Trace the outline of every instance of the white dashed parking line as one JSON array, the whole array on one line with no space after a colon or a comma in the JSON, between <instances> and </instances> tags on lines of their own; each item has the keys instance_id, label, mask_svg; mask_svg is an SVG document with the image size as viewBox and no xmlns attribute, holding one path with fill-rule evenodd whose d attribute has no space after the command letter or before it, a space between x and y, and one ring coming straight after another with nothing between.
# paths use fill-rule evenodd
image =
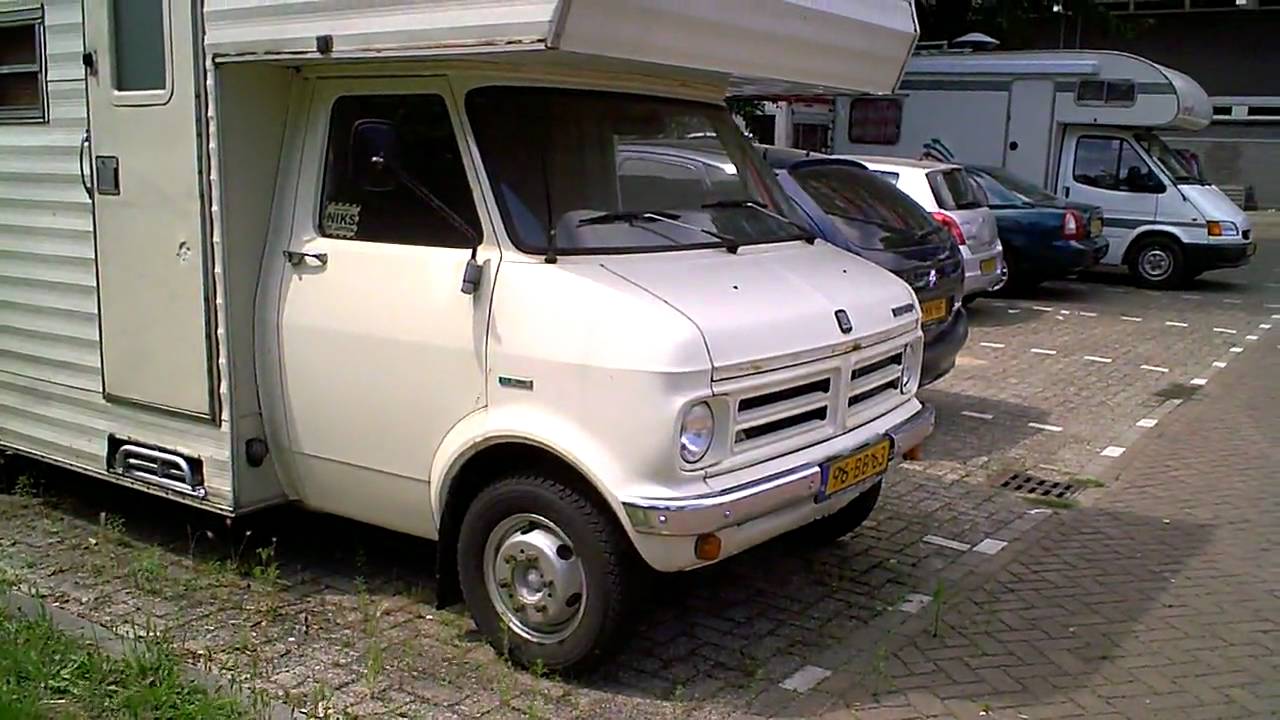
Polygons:
<instances>
[{"instance_id":1,"label":"white dashed parking line","mask_svg":"<svg viewBox=\"0 0 1280 720\"><path fill-rule=\"evenodd\" d=\"M1032 428L1042 430L1049 432L1062 432L1063 428L1060 426L1046 424L1033 422L1028 422L1027 425Z\"/></svg>"},{"instance_id":2,"label":"white dashed parking line","mask_svg":"<svg viewBox=\"0 0 1280 720\"><path fill-rule=\"evenodd\" d=\"M1086 355L1082 358L1092 362L1108 364L1114 361L1110 358L1102 357L1100 356Z\"/></svg>"},{"instance_id":3,"label":"white dashed parking line","mask_svg":"<svg viewBox=\"0 0 1280 720\"><path fill-rule=\"evenodd\" d=\"M1249 341L1255 341L1259 339L1259 335L1248 335L1244 338Z\"/></svg>"},{"instance_id":4,"label":"white dashed parking line","mask_svg":"<svg viewBox=\"0 0 1280 720\"><path fill-rule=\"evenodd\" d=\"M987 555L994 555L1009 544L1005 541L991 538L987 538L972 547L972 551Z\"/></svg>"},{"instance_id":5,"label":"white dashed parking line","mask_svg":"<svg viewBox=\"0 0 1280 720\"><path fill-rule=\"evenodd\" d=\"M922 538L922 542L936 545L964 552L966 552L971 549L971 545L935 535L927 535Z\"/></svg>"},{"instance_id":6,"label":"white dashed parking line","mask_svg":"<svg viewBox=\"0 0 1280 720\"><path fill-rule=\"evenodd\" d=\"M1147 428L1151 428L1156 426L1159 420L1152 418L1146 418L1139 420L1136 424L1137 427Z\"/></svg>"},{"instance_id":7,"label":"white dashed parking line","mask_svg":"<svg viewBox=\"0 0 1280 720\"><path fill-rule=\"evenodd\" d=\"M1184 328L1189 327L1188 323L1176 321L1166 321L1164 324L1167 326Z\"/></svg>"},{"instance_id":8,"label":"white dashed parking line","mask_svg":"<svg viewBox=\"0 0 1280 720\"><path fill-rule=\"evenodd\" d=\"M1207 378L1194 378L1190 381L1190 385L1195 386L1203 386L1207 384L1208 380Z\"/></svg>"},{"instance_id":9,"label":"white dashed parking line","mask_svg":"<svg viewBox=\"0 0 1280 720\"><path fill-rule=\"evenodd\" d=\"M831 671L817 666L806 665L781 682L779 686L784 689L803 694L807 692L824 680L832 675Z\"/></svg>"},{"instance_id":10,"label":"white dashed parking line","mask_svg":"<svg viewBox=\"0 0 1280 720\"><path fill-rule=\"evenodd\" d=\"M1227 367L1228 362L1222 361L1214 361L1212 364L1213 367L1221 369Z\"/></svg>"},{"instance_id":11,"label":"white dashed parking line","mask_svg":"<svg viewBox=\"0 0 1280 720\"><path fill-rule=\"evenodd\" d=\"M1237 299L1223 299L1222 303L1233 304L1240 304L1244 301Z\"/></svg>"},{"instance_id":12,"label":"white dashed parking line","mask_svg":"<svg viewBox=\"0 0 1280 720\"><path fill-rule=\"evenodd\" d=\"M1259 324L1258 328L1264 330L1268 330L1272 328L1271 324L1262 323L1264 324Z\"/></svg>"},{"instance_id":13,"label":"white dashed parking line","mask_svg":"<svg viewBox=\"0 0 1280 720\"><path fill-rule=\"evenodd\" d=\"M1098 316L1098 313L1095 312L1079 311L1078 312L1079 315L1085 317L1093 318Z\"/></svg>"},{"instance_id":14,"label":"white dashed parking line","mask_svg":"<svg viewBox=\"0 0 1280 720\"><path fill-rule=\"evenodd\" d=\"M1144 318L1132 316L1121 316L1122 320L1133 322L1142 322Z\"/></svg>"},{"instance_id":15,"label":"white dashed parking line","mask_svg":"<svg viewBox=\"0 0 1280 720\"><path fill-rule=\"evenodd\" d=\"M1141 369L1161 373L1168 373L1170 369L1163 367L1147 365L1140 365Z\"/></svg>"},{"instance_id":16,"label":"white dashed parking line","mask_svg":"<svg viewBox=\"0 0 1280 720\"><path fill-rule=\"evenodd\" d=\"M1057 351L1056 350L1037 348L1031 348L1030 351L1031 353L1045 355L1056 355Z\"/></svg>"},{"instance_id":17,"label":"white dashed parking line","mask_svg":"<svg viewBox=\"0 0 1280 720\"><path fill-rule=\"evenodd\" d=\"M1234 353L1241 353L1245 350L1243 349L1245 348L1237 346L1229 349L1229 352Z\"/></svg>"},{"instance_id":18,"label":"white dashed parking line","mask_svg":"<svg viewBox=\"0 0 1280 720\"><path fill-rule=\"evenodd\" d=\"M1126 448L1117 446L1110 446L1101 451L1100 455L1107 457L1112 457L1112 458L1121 456L1125 452Z\"/></svg>"},{"instance_id":19,"label":"white dashed parking line","mask_svg":"<svg viewBox=\"0 0 1280 720\"><path fill-rule=\"evenodd\" d=\"M995 415L973 411L965 411L961 411L961 415L982 420L992 420Z\"/></svg>"},{"instance_id":20,"label":"white dashed parking line","mask_svg":"<svg viewBox=\"0 0 1280 720\"><path fill-rule=\"evenodd\" d=\"M1213 332L1228 334L1237 334L1237 331L1233 329L1220 327L1214 327Z\"/></svg>"},{"instance_id":21,"label":"white dashed parking line","mask_svg":"<svg viewBox=\"0 0 1280 720\"><path fill-rule=\"evenodd\" d=\"M979 343L980 346L985 347L998 349L1007 347L1004 343L986 342L984 341Z\"/></svg>"}]
</instances>

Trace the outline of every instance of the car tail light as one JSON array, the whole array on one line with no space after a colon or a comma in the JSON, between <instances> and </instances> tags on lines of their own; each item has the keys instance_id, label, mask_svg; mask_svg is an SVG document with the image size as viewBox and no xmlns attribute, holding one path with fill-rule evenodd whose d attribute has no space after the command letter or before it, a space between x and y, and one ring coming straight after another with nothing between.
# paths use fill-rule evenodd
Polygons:
<instances>
[{"instance_id":1,"label":"car tail light","mask_svg":"<svg viewBox=\"0 0 1280 720\"><path fill-rule=\"evenodd\" d=\"M1064 239L1078 241L1087 238L1088 231L1083 214L1075 210L1067 210L1063 219L1063 235Z\"/></svg>"},{"instance_id":2,"label":"car tail light","mask_svg":"<svg viewBox=\"0 0 1280 720\"><path fill-rule=\"evenodd\" d=\"M965 245L966 243L963 231L957 221L948 214L941 212L932 212L932 217L938 222L947 228L957 245Z\"/></svg>"}]
</instances>

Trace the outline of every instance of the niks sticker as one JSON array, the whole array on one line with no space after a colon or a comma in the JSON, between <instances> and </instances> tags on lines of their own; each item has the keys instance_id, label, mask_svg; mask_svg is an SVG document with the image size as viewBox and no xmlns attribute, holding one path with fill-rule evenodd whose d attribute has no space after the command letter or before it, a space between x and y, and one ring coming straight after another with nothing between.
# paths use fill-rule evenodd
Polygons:
<instances>
[{"instance_id":1,"label":"niks sticker","mask_svg":"<svg viewBox=\"0 0 1280 720\"><path fill-rule=\"evenodd\" d=\"M326 236L341 238L353 238L358 231L361 208L360 204L331 202L325 207L322 217L322 230Z\"/></svg>"}]
</instances>

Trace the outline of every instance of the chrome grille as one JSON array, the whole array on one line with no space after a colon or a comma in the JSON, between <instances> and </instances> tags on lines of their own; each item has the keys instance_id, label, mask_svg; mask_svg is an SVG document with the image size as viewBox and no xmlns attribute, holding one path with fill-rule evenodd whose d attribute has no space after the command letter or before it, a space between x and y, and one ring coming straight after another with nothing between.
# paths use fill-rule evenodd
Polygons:
<instances>
[{"instance_id":1,"label":"chrome grille","mask_svg":"<svg viewBox=\"0 0 1280 720\"><path fill-rule=\"evenodd\" d=\"M907 336L900 336L871 347L858 349L836 356L793 367L738 378L715 384L716 394L727 397L731 411L731 460L723 465L735 466L772 457L827 439L890 411L905 400L899 388Z\"/></svg>"}]
</instances>

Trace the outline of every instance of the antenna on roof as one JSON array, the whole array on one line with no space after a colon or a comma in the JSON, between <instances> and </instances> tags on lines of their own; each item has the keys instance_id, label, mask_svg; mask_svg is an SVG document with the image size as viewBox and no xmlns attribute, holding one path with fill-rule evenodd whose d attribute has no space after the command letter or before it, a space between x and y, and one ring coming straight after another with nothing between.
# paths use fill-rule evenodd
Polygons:
<instances>
[{"instance_id":1,"label":"antenna on roof","mask_svg":"<svg viewBox=\"0 0 1280 720\"><path fill-rule=\"evenodd\" d=\"M987 51L995 49L1001 42L983 33L973 32L962 36L951 41L947 44L949 49L963 49Z\"/></svg>"}]
</instances>

